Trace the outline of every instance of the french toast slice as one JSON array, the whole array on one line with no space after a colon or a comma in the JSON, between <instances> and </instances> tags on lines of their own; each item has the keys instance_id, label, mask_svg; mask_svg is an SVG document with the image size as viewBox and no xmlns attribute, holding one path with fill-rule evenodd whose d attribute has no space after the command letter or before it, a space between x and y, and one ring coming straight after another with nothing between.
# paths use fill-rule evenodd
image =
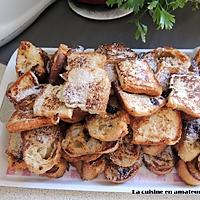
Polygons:
<instances>
[{"instance_id":1,"label":"french toast slice","mask_svg":"<svg viewBox=\"0 0 200 200\"><path fill-rule=\"evenodd\" d=\"M176 146L176 149L180 158L185 162L191 161L197 156L200 154L200 133L199 135L200 129L200 119L188 119L190 120L185 120L183 124L183 133L181 138L179 142Z\"/></svg>"},{"instance_id":2,"label":"french toast slice","mask_svg":"<svg viewBox=\"0 0 200 200\"><path fill-rule=\"evenodd\" d=\"M171 108L164 107L152 115L148 117L144 117L136 118L132 120L131 124L130 124L133 130L133 141L132 141L134 144L151 145L165 144L169 145L173 145L177 143L181 137L182 131L182 125L181 116L179 112L179 111L172 110Z\"/></svg>"},{"instance_id":3,"label":"french toast slice","mask_svg":"<svg viewBox=\"0 0 200 200\"><path fill-rule=\"evenodd\" d=\"M57 115L62 119L71 119L73 114L73 109L65 106L64 102L62 102L62 85L57 86L53 86L49 84L47 84L43 91L36 99L33 106L34 115L37 116L44 116L49 118L54 116Z\"/></svg>"},{"instance_id":4,"label":"french toast slice","mask_svg":"<svg viewBox=\"0 0 200 200\"><path fill-rule=\"evenodd\" d=\"M158 175L163 175L167 174L171 172L174 166L174 161L173 154L171 148L172 147L167 147L166 149L159 154L155 156L153 156L146 154L143 155L143 161L146 167L152 172Z\"/></svg>"},{"instance_id":5,"label":"french toast slice","mask_svg":"<svg viewBox=\"0 0 200 200\"><path fill-rule=\"evenodd\" d=\"M156 78L162 87L164 91L168 88L171 75L174 74L186 74L188 71L190 67L191 63L189 56L182 52L176 49L169 47L165 47L163 48L159 47L149 52L145 53L140 56L140 58L145 60L153 70L155 74Z\"/></svg>"},{"instance_id":6,"label":"french toast slice","mask_svg":"<svg viewBox=\"0 0 200 200\"><path fill-rule=\"evenodd\" d=\"M77 170L77 171L79 174L81 178L81 179L86 180L90 180L94 179L105 170L105 159L102 157L101 157L96 160L91 161L89 162L85 162L79 161L75 163L72 163L72 164Z\"/></svg>"},{"instance_id":7,"label":"french toast slice","mask_svg":"<svg viewBox=\"0 0 200 200\"><path fill-rule=\"evenodd\" d=\"M21 41L20 45L18 49L17 57L16 62L16 72L18 76L18 77L29 71L33 71L35 75L40 79L38 80L44 80L45 77L46 79L47 72L46 67L47 61L48 63L49 58L46 52L45 52L40 48L38 48L31 43L27 41Z\"/></svg>"},{"instance_id":8,"label":"french toast slice","mask_svg":"<svg viewBox=\"0 0 200 200\"><path fill-rule=\"evenodd\" d=\"M109 153L109 157L112 162L117 165L123 167L129 167L133 165L139 158L141 154L141 149L139 145L130 144L126 143L121 143L116 151Z\"/></svg>"},{"instance_id":9,"label":"french toast slice","mask_svg":"<svg viewBox=\"0 0 200 200\"><path fill-rule=\"evenodd\" d=\"M65 160L61 158L59 163L55 165L49 170L43 174L40 175L43 176L50 178L59 178L63 176L65 172L69 170L69 163Z\"/></svg>"},{"instance_id":10,"label":"french toast slice","mask_svg":"<svg viewBox=\"0 0 200 200\"><path fill-rule=\"evenodd\" d=\"M142 165L142 161L141 158L135 162L132 166L128 167L122 167L115 164L110 160L107 161L104 173L106 179L111 182L116 183L121 183L126 182L131 179L137 174L139 170Z\"/></svg>"},{"instance_id":11,"label":"french toast slice","mask_svg":"<svg viewBox=\"0 0 200 200\"><path fill-rule=\"evenodd\" d=\"M85 125L78 123L71 125L69 129L67 129L65 139L63 139L62 144L62 148L64 152L65 153L71 157L75 157L82 156L90 154L102 154L111 152L115 151L118 147L118 141L112 142L103 142L94 138L92 138L89 134L87 129Z\"/></svg>"},{"instance_id":12,"label":"french toast slice","mask_svg":"<svg viewBox=\"0 0 200 200\"><path fill-rule=\"evenodd\" d=\"M37 95L40 93L44 86L39 84L37 77L35 76L33 72L26 72L26 73L19 77L8 89L6 93L6 95L8 98L10 102L11 102L19 109L25 110L30 109L32 108L34 101Z\"/></svg>"},{"instance_id":13,"label":"french toast slice","mask_svg":"<svg viewBox=\"0 0 200 200\"><path fill-rule=\"evenodd\" d=\"M27 165L25 163L23 159L23 154L22 150L23 148L23 144L22 140L21 133L10 134L9 132L9 139L8 146L6 151L8 162L8 169L17 171L18 170L22 170L27 169Z\"/></svg>"},{"instance_id":14,"label":"french toast slice","mask_svg":"<svg viewBox=\"0 0 200 200\"><path fill-rule=\"evenodd\" d=\"M189 56L182 52L176 49L169 47L165 47L163 48L159 47L150 52L147 53L147 55L144 55L143 59L147 61L153 69L155 73L155 76L161 86L162 86L163 90L167 90L167 89L169 85L170 78L172 74L186 74L188 71L190 67L191 63Z\"/></svg>"},{"instance_id":15,"label":"french toast slice","mask_svg":"<svg viewBox=\"0 0 200 200\"><path fill-rule=\"evenodd\" d=\"M151 97L146 95L140 94L133 94L123 91L119 85L118 82L114 82L113 85L115 93L124 109L125 110L131 115L135 117L149 116L156 112L167 103L165 98L161 96L155 97Z\"/></svg>"},{"instance_id":16,"label":"french toast slice","mask_svg":"<svg viewBox=\"0 0 200 200\"><path fill-rule=\"evenodd\" d=\"M93 68L93 69L97 68L101 68L103 69L106 63L106 56L96 52L80 52L72 51L67 57L67 64L66 69L67 71L72 69L73 68Z\"/></svg>"},{"instance_id":17,"label":"french toast slice","mask_svg":"<svg viewBox=\"0 0 200 200\"><path fill-rule=\"evenodd\" d=\"M128 131L127 124L131 123L130 122L129 117L127 113L119 111L120 112L118 112L114 114L107 114L106 116L102 117L97 115L95 116L89 116L86 120L86 125L90 136L101 141L109 142L110 141L116 141L118 140L127 134L128 134Z\"/></svg>"},{"instance_id":18,"label":"french toast slice","mask_svg":"<svg viewBox=\"0 0 200 200\"><path fill-rule=\"evenodd\" d=\"M64 85L63 87L63 91L62 96L66 106L70 108L79 108L83 111L89 112L91 114L98 114L103 115L106 113L106 109L110 93L111 84L110 83L107 75L104 69L98 68L93 69L87 68L73 68L73 69L69 71L67 80Z\"/></svg>"},{"instance_id":19,"label":"french toast slice","mask_svg":"<svg viewBox=\"0 0 200 200\"><path fill-rule=\"evenodd\" d=\"M123 90L130 93L141 94L146 94L152 96L160 96L162 92L162 88L155 77L153 71L145 60L136 59L134 60L126 60L119 62L116 66L116 70L118 75L120 86Z\"/></svg>"},{"instance_id":20,"label":"french toast slice","mask_svg":"<svg viewBox=\"0 0 200 200\"><path fill-rule=\"evenodd\" d=\"M67 61L66 62L67 58L68 53L69 55L70 48L67 46L63 44L60 44L59 48L58 49L55 53L51 58L50 63L50 72L48 80L49 80L49 83L54 85L55 84L59 83L58 78L59 80L59 74L61 73L65 66Z\"/></svg>"},{"instance_id":21,"label":"french toast slice","mask_svg":"<svg viewBox=\"0 0 200 200\"><path fill-rule=\"evenodd\" d=\"M185 183L189 185L196 186L200 185L200 170L195 167L197 166L194 159L194 161L186 162L184 162L184 161L180 159L178 162L177 167L177 171L179 176Z\"/></svg>"},{"instance_id":22,"label":"french toast slice","mask_svg":"<svg viewBox=\"0 0 200 200\"><path fill-rule=\"evenodd\" d=\"M48 126L52 126L58 124L59 120L59 117L57 116L53 116L49 118L45 117L38 117L33 115L33 111L32 110L26 111L22 111L18 110L14 112L8 122L6 127L9 132L12 133L21 132L30 130L42 127Z\"/></svg>"},{"instance_id":23,"label":"french toast slice","mask_svg":"<svg viewBox=\"0 0 200 200\"><path fill-rule=\"evenodd\" d=\"M61 134L59 126L52 126L50 127L44 127L28 131L26 131L22 133L23 145L23 158L29 170L30 171L36 174L43 174L54 167L56 165L60 162L61 154Z\"/></svg>"},{"instance_id":24,"label":"french toast slice","mask_svg":"<svg viewBox=\"0 0 200 200\"><path fill-rule=\"evenodd\" d=\"M197 117L196 118L200 117L200 77L193 75L173 75L170 81L170 87L172 90L168 98L168 102L167 105L168 107L182 111L193 117Z\"/></svg>"},{"instance_id":25,"label":"french toast slice","mask_svg":"<svg viewBox=\"0 0 200 200\"><path fill-rule=\"evenodd\" d=\"M108 63L116 63L122 60L127 59L134 59L138 56L137 55L134 51L122 44L116 43L111 43L113 44L108 44L100 45L95 51L104 55L106 55Z\"/></svg>"}]
</instances>

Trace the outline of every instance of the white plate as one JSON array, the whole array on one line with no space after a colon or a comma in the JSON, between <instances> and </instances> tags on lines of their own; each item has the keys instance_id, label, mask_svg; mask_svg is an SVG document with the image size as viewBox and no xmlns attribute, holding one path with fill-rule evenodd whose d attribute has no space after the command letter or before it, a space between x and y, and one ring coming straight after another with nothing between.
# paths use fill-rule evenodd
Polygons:
<instances>
[{"instance_id":1,"label":"white plate","mask_svg":"<svg viewBox=\"0 0 200 200\"><path fill-rule=\"evenodd\" d=\"M144 192L153 191L151 192L160 191L164 193L170 191L173 193L176 191L187 191L191 190L200 191L200 187L191 187L186 185L181 181L177 175L175 169L171 174L164 176L158 176L151 173L143 166L140 170L138 174L131 180L123 184L112 184L108 182L104 179L103 175L92 181L82 181L79 177L74 168L71 167L69 172L66 172L62 178L56 179L50 179L33 175L26 171L19 172L7 171L7 161L5 152L6 150L8 139L8 135L3 118L10 112L10 108L6 100L5 94L8 84L16 80L15 66L16 60L16 50L10 60L8 64L1 83L0 88L0 106L1 108L0 113L1 117L0 126L0 166L0 186L8 186L28 188L56 189L68 190L91 191L118 192L132 192L132 190L137 191ZM53 48L45 48L43 49L49 53L53 53L57 49ZM183 49L182 51L190 55L193 55L193 50L187 49ZM134 51L139 52L149 51L148 49L137 49Z\"/></svg>"}]
</instances>

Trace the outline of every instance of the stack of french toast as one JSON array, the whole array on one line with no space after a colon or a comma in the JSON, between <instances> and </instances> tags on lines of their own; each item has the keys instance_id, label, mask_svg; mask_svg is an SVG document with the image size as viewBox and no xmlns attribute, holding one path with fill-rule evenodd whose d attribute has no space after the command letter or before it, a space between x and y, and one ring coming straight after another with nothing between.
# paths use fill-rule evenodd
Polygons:
<instances>
[{"instance_id":1,"label":"stack of french toast","mask_svg":"<svg viewBox=\"0 0 200 200\"><path fill-rule=\"evenodd\" d=\"M170 173L175 166L181 179L186 183L192 185L200 185L200 78L199 74L200 66L200 51L192 58L180 51L171 47L157 48L147 52L138 54L129 48L117 43L102 45L93 50L85 50L81 48L71 48L61 43L54 55L49 55L43 50L26 41L22 41L18 49L16 64L16 71L18 78L7 90L7 98L13 103L15 110L7 123L7 129L9 133L9 142L7 150L8 164L8 169L21 170L26 169L33 173L51 178L62 177L71 165L75 167L82 180L92 180L102 173L109 182L122 183L127 181L136 175L143 164L152 173L163 175Z\"/></svg>"}]
</instances>

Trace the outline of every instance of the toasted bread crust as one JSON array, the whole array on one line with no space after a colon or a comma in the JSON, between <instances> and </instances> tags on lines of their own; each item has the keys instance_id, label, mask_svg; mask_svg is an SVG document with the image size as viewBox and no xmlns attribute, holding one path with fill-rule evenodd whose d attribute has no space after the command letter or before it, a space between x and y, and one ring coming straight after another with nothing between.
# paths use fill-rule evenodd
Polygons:
<instances>
[{"instance_id":1,"label":"toasted bread crust","mask_svg":"<svg viewBox=\"0 0 200 200\"><path fill-rule=\"evenodd\" d=\"M152 70L149 66L146 61L139 60L135 59L137 60L129 60L121 61L116 67L116 69L118 76L121 88L125 91L127 92L139 94L146 94L152 96L160 96L162 92L162 88L154 76L154 74Z\"/></svg>"},{"instance_id":2,"label":"toasted bread crust","mask_svg":"<svg viewBox=\"0 0 200 200\"><path fill-rule=\"evenodd\" d=\"M86 125L88 129L90 136L99 140L108 142L110 141L114 141L118 140L123 136L127 134L128 134L127 124L131 123L130 122L129 117L125 112L120 112L120 111L114 114L107 114L106 116L102 117L97 115L93 117L93 116L87 118L87 123Z\"/></svg>"},{"instance_id":3,"label":"toasted bread crust","mask_svg":"<svg viewBox=\"0 0 200 200\"><path fill-rule=\"evenodd\" d=\"M188 170L187 165L184 161L180 159L178 162L177 167L177 171L180 177L186 184L196 186L196 185L200 185L200 181L193 177Z\"/></svg>"},{"instance_id":4,"label":"toasted bread crust","mask_svg":"<svg viewBox=\"0 0 200 200\"><path fill-rule=\"evenodd\" d=\"M32 172L38 174L43 174L49 170L55 165L56 165L60 162L61 152L61 135L60 130L58 126L53 126L51 127L45 127L29 131L23 132L23 156L24 160L27 165L28 169Z\"/></svg>"},{"instance_id":5,"label":"toasted bread crust","mask_svg":"<svg viewBox=\"0 0 200 200\"><path fill-rule=\"evenodd\" d=\"M126 92L121 89L117 81L113 83L115 93L124 109L131 115L135 117L139 117L152 115L153 113L157 112L160 108L164 106L166 102L166 99L161 96L157 97L151 97L146 95L136 94L131 94Z\"/></svg>"},{"instance_id":6,"label":"toasted bread crust","mask_svg":"<svg viewBox=\"0 0 200 200\"><path fill-rule=\"evenodd\" d=\"M53 116L49 118L43 117L37 117L33 115L33 111L22 111L18 110L13 113L7 124L7 130L11 133L21 132L30 130L42 127L48 126L52 126L58 124L59 120L58 116Z\"/></svg>"},{"instance_id":7,"label":"toasted bread crust","mask_svg":"<svg viewBox=\"0 0 200 200\"><path fill-rule=\"evenodd\" d=\"M131 126L133 130L133 141L131 141L135 144L152 145L165 144L169 145L173 145L177 143L181 137L182 131L182 124L180 112L164 107L159 110L159 111L152 115L148 117L144 117L132 119Z\"/></svg>"},{"instance_id":8,"label":"toasted bread crust","mask_svg":"<svg viewBox=\"0 0 200 200\"><path fill-rule=\"evenodd\" d=\"M180 110L194 117L200 117L200 78L196 76L192 75L173 75L170 82L170 86L172 89L172 91L169 96L167 106L174 109ZM192 97L192 102L191 100Z\"/></svg>"}]
</instances>

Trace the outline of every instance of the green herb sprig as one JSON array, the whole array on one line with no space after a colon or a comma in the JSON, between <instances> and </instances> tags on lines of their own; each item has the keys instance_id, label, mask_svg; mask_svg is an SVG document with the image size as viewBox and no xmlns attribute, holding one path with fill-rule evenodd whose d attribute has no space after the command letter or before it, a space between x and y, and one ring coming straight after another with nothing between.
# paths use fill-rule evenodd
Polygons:
<instances>
[{"instance_id":1,"label":"green herb sprig","mask_svg":"<svg viewBox=\"0 0 200 200\"><path fill-rule=\"evenodd\" d=\"M176 9L183 8L188 2L192 2L193 6L194 9L198 9L200 4L200 0L188 1L190 0L106 0L106 4L110 7L116 6L123 9L129 9L133 10L134 14L135 14L136 18L134 21L136 28L135 35L135 39L139 40L139 38L144 42L146 42L146 36L148 32L148 28L147 25L141 22L144 14L148 13L151 17L157 28L163 30L163 29L167 30L171 30L172 29L175 22L175 17L174 12Z\"/></svg>"}]
</instances>

